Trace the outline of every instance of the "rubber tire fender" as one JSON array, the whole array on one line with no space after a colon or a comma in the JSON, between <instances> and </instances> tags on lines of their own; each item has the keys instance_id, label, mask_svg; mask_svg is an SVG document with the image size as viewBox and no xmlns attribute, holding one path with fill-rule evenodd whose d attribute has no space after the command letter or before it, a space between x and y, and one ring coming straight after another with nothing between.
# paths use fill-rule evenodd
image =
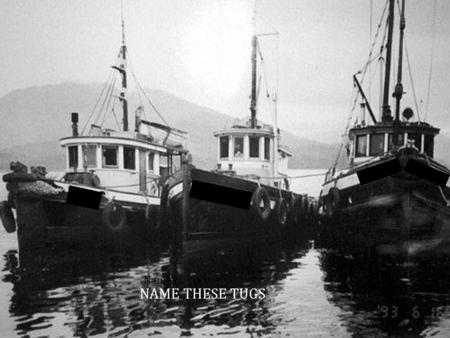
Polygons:
<instances>
[{"instance_id":1,"label":"rubber tire fender","mask_svg":"<svg viewBox=\"0 0 450 338\"><path fill-rule=\"evenodd\" d=\"M341 199L339 190L335 187L332 187L329 191L327 197L326 204L327 214L330 218L331 217L338 215L340 211L341 205Z\"/></svg>"},{"instance_id":2,"label":"rubber tire fender","mask_svg":"<svg viewBox=\"0 0 450 338\"><path fill-rule=\"evenodd\" d=\"M288 221L289 209L288 205L285 199L281 198L279 198L276 203L274 211L275 211L275 219L278 225L282 227L286 226Z\"/></svg>"},{"instance_id":3,"label":"rubber tire fender","mask_svg":"<svg viewBox=\"0 0 450 338\"><path fill-rule=\"evenodd\" d=\"M271 210L270 207L270 197L266 189L262 188L263 187L258 187L254 192L252 198L252 203L251 208L252 210L257 216L260 220L265 221L269 218ZM263 208L261 208L261 202L263 202Z\"/></svg>"},{"instance_id":4,"label":"rubber tire fender","mask_svg":"<svg viewBox=\"0 0 450 338\"><path fill-rule=\"evenodd\" d=\"M110 201L104 208L102 212L102 219L103 223L110 231L115 232L119 232L123 230L126 226L127 220L126 210L121 206L114 201Z\"/></svg>"},{"instance_id":5,"label":"rubber tire fender","mask_svg":"<svg viewBox=\"0 0 450 338\"><path fill-rule=\"evenodd\" d=\"M12 210L10 205L8 201L4 201L0 202L0 217L2 222L5 229L8 233L13 233L16 229L16 224Z\"/></svg>"}]
</instances>

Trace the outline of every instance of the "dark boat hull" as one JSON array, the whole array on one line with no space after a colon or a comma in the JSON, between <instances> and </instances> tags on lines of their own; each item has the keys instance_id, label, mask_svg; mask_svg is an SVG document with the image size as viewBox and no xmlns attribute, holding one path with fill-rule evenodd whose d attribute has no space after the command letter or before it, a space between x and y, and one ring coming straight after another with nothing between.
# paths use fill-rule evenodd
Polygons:
<instances>
[{"instance_id":1,"label":"dark boat hull","mask_svg":"<svg viewBox=\"0 0 450 338\"><path fill-rule=\"evenodd\" d=\"M202 255L206 252L217 253L237 246L246 245L251 241L265 239L276 240L283 236L295 234L301 234L307 237L312 220L308 218L308 205L302 210L295 210L293 200L302 197L289 191L263 185L259 185L255 182L236 177L231 177L220 173L210 172L190 167L184 173L180 172L168 180L161 202L162 220L166 220L175 240L175 244L182 249L184 255ZM280 197L288 202L288 216L285 223L281 224L274 209L270 211L268 218L263 220L254 210L227 205L193 197L189 194L193 181L206 183L253 193L259 187L266 189L270 197L272 208ZM306 194L302 200L307 201ZM173 194L171 190L177 190Z\"/></svg>"},{"instance_id":2,"label":"dark boat hull","mask_svg":"<svg viewBox=\"0 0 450 338\"><path fill-rule=\"evenodd\" d=\"M362 250L373 249L382 254L389 254L424 255L450 252L450 209L448 205L448 197L450 197L450 189L402 170L395 174L384 177L365 184L358 184L339 190L330 190L326 196L322 196L321 201L324 211L321 217L320 235L322 242L327 244L355 250Z\"/></svg>"},{"instance_id":3,"label":"dark boat hull","mask_svg":"<svg viewBox=\"0 0 450 338\"><path fill-rule=\"evenodd\" d=\"M25 174L18 175L8 174L7 188L9 192L7 201L2 202L1 214L3 223L13 223L17 231L19 250L24 251L54 248L84 248L91 247L98 248L115 249L131 247L144 247L156 236L163 238L163 233L159 229L159 205L137 203L132 201L118 200L106 198L100 190L101 197L99 205L95 209L69 203L68 193L61 187L49 182L30 177ZM10 209L15 209L16 219ZM83 198L89 199L90 195L86 194ZM90 187L85 187L87 192Z\"/></svg>"},{"instance_id":4,"label":"dark boat hull","mask_svg":"<svg viewBox=\"0 0 450 338\"><path fill-rule=\"evenodd\" d=\"M86 248L90 247L112 249L140 246L145 246L154 235L151 227L145 216L144 211L127 212L126 223L118 228L111 228L103 222L103 209L97 210L69 205L61 201L25 198L18 197L15 202L18 242L20 251L42 249L71 247L72 248Z\"/></svg>"}]
</instances>

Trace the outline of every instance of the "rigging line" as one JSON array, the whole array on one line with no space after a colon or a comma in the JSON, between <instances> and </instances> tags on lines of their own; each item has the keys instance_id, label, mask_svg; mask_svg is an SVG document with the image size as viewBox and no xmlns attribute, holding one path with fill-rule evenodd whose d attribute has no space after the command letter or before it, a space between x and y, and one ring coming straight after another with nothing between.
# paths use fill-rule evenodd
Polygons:
<instances>
[{"instance_id":1,"label":"rigging line","mask_svg":"<svg viewBox=\"0 0 450 338\"><path fill-rule=\"evenodd\" d=\"M333 168L336 168L337 165L341 156L342 150L347 140L346 138L348 131L349 130L353 115L353 112L356 106L356 100L353 100L354 104L352 108L349 112L347 119L347 121L344 134L342 135L340 144L336 147L338 147L337 155L333 163ZM358 92L356 88L354 88L353 91L354 92L351 97L355 96L356 99L358 96Z\"/></svg>"},{"instance_id":2,"label":"rigging line","mask_svg":"<svg viewBox=\"0 0 450 338\"><path fill-rule=\"evenodd\" d=\"M115 112L115 105L116 101L115 99L113 105L112 110L113 116L117 125L119 131L121 128L120 123L117 116Z\"/></svg>"},{"instance_id":3,"label":"rigging line","mask_svg":"<svg viewBox=\"0 0 450 338\"><path fill-rule=\"evenodd\" d=\"M99 110L99 112L95 121L94 120L94 124L98 124L101 125L100 121L102 120L102 116L107 113L106 112L107 108L105 108L105 106L112 95L114 89L114 85L116 77L116 73L111 80L109 84L109 86L106 93L101 106Z\"/></svg>"},{"instance_id":4,"label":"rigging line","mask_svg":"<svg viewBox=\"0 0 450 338\"><path fill-rule=\"evenodd\" d=\"M370 0L370 11L369 30L369 41L372 36L372 28L373 22L372 24L373 18L373 0ZM371 63L369 63L369 87L368 98L370 102L371 100L372 83L371 74L371 66L370 68Z\"/></svg>"},{"instance_id":5,"label":"rigging line","mask_svg":"<svg viewBox=\"0 0 450 338\"><path fill-rule=\"evenodd\" d=\"M114 70L111 69L109 74L108 79L104 84L100 94L97 98L96 102L92 110L91 111L89 116L82 128L81 133L83 135L87 126L89 122L93 116L100 101L110 81L110 79L113 75Z\"/></svg>"},{"instance_id":6,"label":"rigging line","mask_svg":"<svg viewBox=\"0 0 450 338\"><path fill-rule=\"evenodd\" d=\"M136 78L135 77L136 82L142 91L143 94L145 98L146 98L150 105L154 110L162 121L169 127L170 127L169 123L168 123L156 107L153 103L148 96L146 92L142 87L140 83L138 82Z\"/></svg>"},{"instance_id":7,"label":"rigging line","mask_svg":"<svg viewBox=\"0 0 450 338\"><path fill-rule=\"evenodd\" d=\"M432 75L433 65L434 52L435 40L436 16L437 6L437 0L434 0L433 20L432 33L432 38L430 56L430 62L429 73L428 82L427 95L425 112L424 116L424 120L426 120L428 114L429 106L429 102L431 90Z\"/></svg>"},{"instance_id":8,"label":"rigging line","mask_svg":"<svg viewBox=\"0 0 450 338\"><path fill-rule=\"evenodd\" d=\"M421 122L420 113L419 107L416 95L415 87L413 79L408 50L406 43L406 38L405 40L405 51L408 69L409 76L412 89L413 97L415 106L418 116L418 121Z\"/></svg>"},{"instance_id":9,"label":"rigging line","mask_svg":"<svg viewBox=\"0 0 450 338\"><path fill-rule=\"evenodd\" d=\"M370 49L369 53L368 60L361 70L359 72L365 73L366 70L369 64L368 63L372 57L373 51L379 35L380 30L386 11L388 3L388 1L386 1L386 3L382 13L382 15L379 22L377 26L377 30L374 36ZM363 80L364 79L360 80L363 81Z\"/></svg>"},{"instance_id":10,"label":"rigging line","mask_svg":"<svg viewBox=\"0 0 450 338\"><path fill-rule=\"evenodd\" d=\"M105 110L105 111L101 125L103 125L106 119L107 115L110 105L111 101L113 97L113 92L115 88L115 85L117 77L115 77L111 87L111 91L109 96Z\"/></svg>"},{"instance_id":11,"label":"rigging line","mask_svg":"<svg viewBox=\"0 0 450 338\"><path fill-rule=\"evenodd\" d=\"M111 78L109 81L108 87L104 97L103 100L102 104L99 109L98 112L98 114L94 122L94 124L97 124L101 119L101 117L104 112L104 108L107 101L110 96L111 94L112 96L113 84L115 83L115 79L117 76L117 75L113 69L113 73Z\"/></svg>"},{"instance_id":12,"label":"rigging line","mask_svg":"<svg viewBox=\"0 0 450 338\"><path fill-rule=\"evenodd\" d=\"M145 90L144 90L142 86L138 80L134 72L130 66L130 70L133 77L135 81L138 92L140 90L149 103L150 105L156 113L165 124L170 127L168 123L147 95ZM149 119L151 118L149 117L148 117ZM145 110L144 113L145 115Z\"/></svg>"},{"instance_id":13,"label":"rigging line","mask_svg":"<svg viewBox=\"0 0 450 338\"><path fill-rule=\"evenodd\" d=\"M372 59L373 51L379 35L380 30L384 20L389 1L386 0L384 8L378 24L376 32L372 42L367 62L356 74L362 73L360 83L362 84L364 80L366 73L368 67L372 61L377 58ZM352 97L354 96L353 103L348 117L344 135L343 135L341 143L340 143L338 152L334 162L333 167L334 168L336 167L341 155L344 144L346 141L345 137L348 132L352 119L353 113L356 107L359 95L359 92L354 89L354 93ZM382 52L383 48L380 49L380 55ZM383 46L384 39L383 37L382 44ZM386 28L384 32L386 34ZM387 25L387 19L386 22Z\"/></svg>"},{"instance_id":14,"label":"rigging line","mask_svg":"<svg viewBox=\"0 0 450 338\"><path fill-rule=\"evenodd\" d=\"M111 86L113 82L114 76L114 74L109 81L107 90L103 98L103 101L98 111L98 113L93 123L97 125L101 119L101 117L104 112L104 107L109 96L111 91Z\"/></svg>"},{"instance_id":15,"label":"rigging line","mask_svg":"<svg viewBox=\"0 0 450 338\"><path fill-rule=\"evenodd\" d=\"M115 101L117 99L114 97L114 93L115 85L117 77L116 77L113 82L112 87L111 94L108 100L107 105L105 110L105 114L102 122L102 126L105 120L106 120L107 112L108 112L110 108L111 101L112 99L115 105ZM126 97L125 99L127 99Z\"/></svg>"},{"instance_id":16,"label":"rigging line","mask_svg":"<svg viewBox=\"0 0 450 338\"><path fill-rule=\"evenodd\" d=\"M265 84L266 93L266 97L270 98L270 88L269 90L267 75L265 63L258 43L258 52L260 57L261 63L261 65L263 69L263 76Z\"/></svg>"},{"instance_id":17,"label":"rigging line","mask_svg":"<svg viewBox=\"0 0 450 338\"><path fill-rule=\"evenodd\" d=\"M129 68L132 75L135 81L136 89L136 94L137 92L139 102L142 107L144 106L140 91L137 85L137 83L136 76L134 72L130 61L128 61L128 68ZM149 116L148 118L146 113L145 110L143 110L144 114L145 117L149 119L151 118Z\"/></svg>"},{"instance_id":18,"label":"rigging line","mask_svg":"<svg viewBox=\"0 0 450 338\"><path fill-rule=\"evenodd\" d=\"M283 178L292 179L296 179L307 178L312 177L323 176L328 172L326 171L323 172L311 174L298 175L292 176L287 175L285 176L258 176L259 179L285 179ZM251 174L247 175L235 175L237 176L242 177L246 177L255 176Z\"/></svg>"}]
</instances>

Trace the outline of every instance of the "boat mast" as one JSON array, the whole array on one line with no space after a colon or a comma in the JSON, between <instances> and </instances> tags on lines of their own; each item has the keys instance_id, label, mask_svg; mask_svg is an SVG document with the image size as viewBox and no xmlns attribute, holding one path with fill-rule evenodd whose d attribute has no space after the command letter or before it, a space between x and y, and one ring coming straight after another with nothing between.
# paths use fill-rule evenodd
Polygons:
<instances>
[{"instance_id":1,"label":"boat mast","mask_svg":"<svg viewBox=\"0 0 450 338\"><path fill-rule=\"evenodd\" d=\"M401 16L400 23L400 34L399 51L398 70L397 83L393 95L396 99L396 103L395 120L397 122L399 121L400 109L400 102L403 94L402 75L402 70L403 48L403 44L405 24L405 0L402 0Z\"/></svg>"},{"instance_id":2,"label":"boat mast","mask_svg":"<svg viewBox=\"0 0 450 338\"><path fill-rule=\"evenodd\" d=\"M125 42L125 28L123 12L123 0L121 2L121 15L122 37L122 44L119 53L119 58L120 62L119 66L111 66L115 69L121 74L122 80L122 86L119 98L122 104L123 118L123 131L128 131L128 113L127 90L127 81L126 62L127 48Z\"/></svg>"},{"instance_id":3,"label":"boat mast","mask_svg":"<svg viewBox=\"0 0 450 338\"><path fill-rule=\"evenodd\" d=\"M392 120L391 112L389 104L389 96L390 74L391 63L392 45L393 30L394 20L394 6L395 0L389 0L388 28L387 47L386 54L385 77L383 97L382 114L382 121L385 122Z\"/></svg>"},{"instance_id":4,"label":"boat mast","mask_svg":"<svg viewBox=\"0 0 450 338\"><path fill-rule=\"evenodd\" d=\"M258 42L256 32L256 2L255 0L253 15L253 31L254 29L252 40L252 46L251 61L252 65L251 82L251 98L250 109L251 113L250 124L251 128L256 128L256 116L257 110L256 112L257 102L257 54Z\"/></svg>"}]
</instances>

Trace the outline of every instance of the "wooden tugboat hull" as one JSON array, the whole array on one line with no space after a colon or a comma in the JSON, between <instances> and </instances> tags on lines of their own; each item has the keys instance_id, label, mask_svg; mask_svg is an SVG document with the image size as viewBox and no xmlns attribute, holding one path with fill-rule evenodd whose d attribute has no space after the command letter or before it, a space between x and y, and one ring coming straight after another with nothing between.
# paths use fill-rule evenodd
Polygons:
<instances>
[{"instance_id":1,"label":"wooden tugboat hull","mask_svg":"<svg viewBox=\"0 0 450 338\"><path fill-rule=\"evenodd\" d=\"M21 182L18 190L18 184L8 184L9 195L8 203L16 212L16 220L19 250L23 251L41 249L70 247L74 248L93 247L97 248L114 249L139 246L144 248L155 237L159 224L159 198L152 198L152 202L157 204L149 205L137 202L116 199L112 202L117 206L119 211L113 211L106 217L111 204L110 200L103 196L98 210L67 203L67 194L66 189L70 185L59 183L59 193L34 193L31 188L27 189L27 184L32 184L36 182ZM119 195L130 195L127 193L121 193Z\"/></svg>"},{"instance_id":2,"label":"wooden tugboat hull","mask_svg":"<svg viewBox=\"0 0 450 338\"><path fill-rule=\"evenodd\" d=\"M256 182L215 172L204 171L189 166L184 173L180 172L169 180L163 192L161 202L162 220L166 220L171 233L176 235L172 236L178 246L182 247L183 254L194 255L201 255L207 252L219 252L247 244L254 241L263 239L276 240L282 236L307 231L306 210L294 209L294 200L301 199L301 196L288 191L264 185L260 185ZM250 205L250 209L241 208L192 197L190 193L193 181L211 184L253 194L259 188L265 189L270 197L271 210L268 219L262 220ZM277 201L281 198L288 202L288 216L285 224L281 224L277 218L275 210Z\"/></svg>"},{"instance_id":3,"label":"wooden tugboat hull","mask_svg":"<svg viewBox=\"0 0 450 338\"><path fill-rule=\"evenodd\" d=\"M403 254L414 255L436 253L448 253L450 248L450 209L447 204L450 193L450 188L430 182L430 177L423 178L412 174L405 170L409 157L405 160L399 155L401 170L397 173L363 184L356 184L344 189L331 188L321 199L321 203L324 207L324 212L321 216L321 238L325 242L353 249L360 249L375 248L380 254ZM346 176L338 178L334 185L339 187L339 179L346 180L351 175L358 175L358 169ZM330 199L340 200L336 203L330 204ZM442 172L448 172L447 168L442 168ZM329 210L333 204L335 210ZM377 163L372 167L376 169Z\"/></svg>"}]
</instances>

